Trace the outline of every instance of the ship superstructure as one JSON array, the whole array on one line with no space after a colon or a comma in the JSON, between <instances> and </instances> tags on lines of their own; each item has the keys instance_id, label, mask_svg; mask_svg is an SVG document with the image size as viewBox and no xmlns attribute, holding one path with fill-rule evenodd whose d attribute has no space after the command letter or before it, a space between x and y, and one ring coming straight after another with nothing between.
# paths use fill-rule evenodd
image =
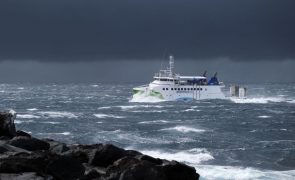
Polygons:
<instances>
[{"instance_id":1,"label":"ship superstructure","mask_svg":"<svg viewBox=\"0 0 295 180\"><path fill-rule=\"evenodd\" d=\"M154 79L150 84L137 87L133 88L133 97L141 96L146 97L150 96L153 97L158 98L161 100L171 101L176 100L190 100L213 99L224 99L225 95L223 94L222 89L225 85L223 83L218 81L217 74L216 72L213 77L207 82L206 72L201 76L183 76L174 73L174 57L170 55L169 60L169 64L168 68L159 71L159 73L156 73L153 78Z\"/></svg>"}]
</instances>

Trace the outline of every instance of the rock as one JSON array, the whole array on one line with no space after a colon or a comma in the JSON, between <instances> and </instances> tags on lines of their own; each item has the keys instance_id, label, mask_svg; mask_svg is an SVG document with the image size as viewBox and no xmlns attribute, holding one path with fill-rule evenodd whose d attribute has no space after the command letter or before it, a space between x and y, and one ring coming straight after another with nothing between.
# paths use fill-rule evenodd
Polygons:
<instances>
[{"instance_id":1,"label":"rock","mask_svg":"<svg viewBox=\"0 0 295 180\"><path fill-rule=\"evenodd\" d=\"M3 153L8 152L12 152L19 153L24 152L29 154L31 152L24 149L9 145L10 144L2 143L0 141L0 154Z\"/></svg>"},{"instance_id":2,"label":"rock","mask_svg":"<svg viewBox=\"0 0 295 180\"><path fill-rule=\"evenodd\" d=\"M96 166L99 166L106 167L110 165L117 160L125 156L126 154L125 150L110 144L105 144L107 145L100 146L97 150L93 151L89 159L89 164Z\"/></svg>"},{"instance_id":3,"label":"rock","mask_svg":"<svg viewBox=\"0 0 295 180\"><path fill-rule=\"evenodd\" d=\"M31 151L44 150L48 150L50 147L49 143L46 142L35 138L31 138L22 136L17 136L19 137L15 137L9 141L8 140L8 144L9 144L13 146L17 147Z\"/></svg>"},{"instance_id":4,"label":"rock","mask_svg":"<svg viewBox=\"0 0 295 180\"><path fill-rule=\"evenodd\" d=\"M42 176L37 175L37 173L33 172L29 172L25 173L11 174L3 173L5 174L0 174L0 179L6 180L4 179L11 180L39 180L52 179L48 177L46 178L42 177Z\"/></svg>"},{"instance_id":5,"label":"rock","mask_svg":"<svg viewBox=\"0 0 295 180\"><path fill-rule=\"evenodd\" d=\"M14 121L16 117L16 113L12 110L9 112L0 112L0 136L5 136L11 138L15 136L16 134L15 126Z\"/></svg>"},{"instance_id":6,"label":"rock","mask_svg":"<svg viewBox=\"0 0 295 180\"><path fill-rule=\"evenodd\" d=\"M164 162L162 160L158 158L154 158L150 156L146 155L140 155L135 157L138 158L138 159L148 161L156 165L160 165Z\"/></svg>"},{"instance_id":7,"label":"rock","mask_svg":"<svg viewBox=\"0 0 295 180\"><path fill-rule=\"evenodd\" d=\"M163 165L162 167L164 172L169 180L180 180L178 179L185 180L198 180L199 178L199 174L197 173L196 172L195 168L188 166L184 164L180 163L176 161L172 161L168 163Z\"/></svg>"},{"instance_id":8,"label":"rock","mask_svg":"<svg viewBox=\"0 0 295 180\"><path fill-rule=\"evenodd\" d=\"M23 131L19 130L16 131L16 136L23 136L31 138L31 135Z\"/></svg>"},{"instance_id":9,"label":"rock","mask_svg":"<svg viewBox=\"0 0 295 180\"><path fill-rule=\"evenodd\" d=\"M43 141L47 141L45 142L49 143L50 146L49 151L54 154L61 154L71 149L68 147L67 146L65 143L58 142L50 139L46 139Z\"/></svg>"},{"instance_id":10,"label":"rock","mask_svg":"<svg viewBox=\"0 0 295 180\"><path fill-rule=\"evenodd\" d=\"M160 168L149 162L144 160L140 160L136 158L132 157L125 157L117 161L111 166L107 169L107 174L105 175L105 179L108 180L114 179L127 180L139 180L137 179L144 180L148 180L152 179L159 180L168 180L165 175L161 168Z\"/></svg>"},{"instance_id":11,"label":"rock","mask_svg":"<svg viewBox=\"0 0 295 180\"><path fill-rule=\"evenodd\" d=\"M88 170L90 171L86 171L84 176L79 179L82 180L96 179L101 177L101 175L97 170L93 168L93 169Z\"/></svg>"},{"instance_id":12,"label":"rock","mask_svg":"<svg viewBox=\"0 0 295 180\"><path fill-rule=\"evenodd\" d=\"M2 155L0 158L0 173L15 173L30 172L34 172L43 173L46 165L47 164L46 157L44 154L31 154L23 152L22 153L18 153L13 155Z\"/></svg>"},{"instance_id":13,"label":"rock","mask_svg":"<svg viewBox=\"0 0 295 180\"><path fill-rule=\"evenodd\" d=\"M60 156L60 157L48 164L46 172L54 177L54 178L64 180L68 180L77 179L83 176L85 170L83 165L77 160L71 157L64 156Z\"/></svg>"}]
</instances>

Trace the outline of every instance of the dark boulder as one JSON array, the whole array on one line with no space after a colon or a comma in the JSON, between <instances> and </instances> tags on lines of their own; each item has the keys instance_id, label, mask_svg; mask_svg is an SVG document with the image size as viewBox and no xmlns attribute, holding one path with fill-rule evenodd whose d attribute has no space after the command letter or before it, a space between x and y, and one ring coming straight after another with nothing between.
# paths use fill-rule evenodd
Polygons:
<instances>
[{"instance_id":1,"label":"dark boulder","mask_svg":"<svg viewBox=\"0 0 295 180\"><path fill-rule=\"evenodd\" d=\"M144 160L152 163L156 165L160 165L164 162L162 160L158 158L154 158L150 156L146 155L140 155L135 157L138 158L140 160Z\"/></svg>"},{"instance_id":2,"label":"dark boulder","mask_svg":"<svg viewBox=\"0 0 295 180\"><path fill-rule=\"evenodd\" d=\"M30 139L31 135L23 131L19 130L16 131L16 136L22 136L29 137Z\"/></svg>"},{"instance_id":3,"label":"dark boulder","mask_svg":"<svg viewBox=\"0 0 295 180\"><path fill-rule=\"evenodd\" d=\"M86 171L84 176L80 178L80 180L84 180L97 179L101 177L101 174L94 168L92 169L91 169L87 171Z\"/></svg>"},{"instance_id":4,"label":"dark boulder","mask_svg":"<svg viewBox=\"0 0 295 180\"><path fill-rule=\"evenodd\" d=\"M14 138L7 142L11 145L17 147L31 151L44 150L48 150L50 147L49 143L46 142L35 138L31 138L23 136L19 136Z\"/></svg>"},{"instance_id":5,"label":"dark boulder","mask_svg":"<svg viewBox=\"0 0 295 180\"><path fill-rule=\"evenodd\" d=\"M117 161L111 166L108 168L105 177L106 180L116 179L125 180L139 180L137 179L144 180L148 180L152 179L159 180L168 180L162 170L162 169L149 162L144 160L140 160L133 157L125 157Z\"/></svg>"},{"instance_id":6,"label":"dark boulder","mask_svg":"<svg viewBox=\"0 0 295 180\"><path fill-rule=\"evenodd\" d=\"M99 166L106 167L110 165L117 160L125 156L126 155L126 151L123 149L122 149L110 144L106 144L106 145L101 146L97 149L93 151L89 159L89 164L96 166Z\"/></svg>"},{"instance_id":7,"label":"dark boulder","mask_svg":"<svg viewBox=\"0 0 295 180\"><path fill-rule=\"evenodd\" d=\"M5 136L11 138L15 136L16 134L15 126L14 121L16 117L16 113L12 110L8 112L0 112L0 136Z\"/></svg>"},{"instance_id":8,"label":"dark boulder","mask_svg":"<svg viewBox=\"0 0 295 180\"><path fill-rule=\"evenodd\" d=\"M163 165L162 168L164 172L169 180L180 180L178 179L185 180L198 180L199 178L199 174L197 173L196 172L195 168L186 165L178 162L176 161L172 161L168 163Z\"/></svg>"},{"instance_id":9,"label":"dark boulder","mask_svg":"<svg viewBox=\"0 0 295 180\"><path fill-rule=\"evenodd\" d=\"M17 153L13 155L2 155L0 158L0 173L15 173L30 172L34 172L43 173L47 163L46 156L43 154L32 154L23 152L21 153Z\"/></svg>"},{"instance_id":10,"label":"dark boulder","mask_svg":"<svg viewBox=\"0 0 295 180\"><path fill-rule=\"evenodd\" d=\"M68 147L67 146L65 143L63 143L49 139L44 139L45 142L46 140L47 144L48 142L50 146L49 151L54 154L61 154L71 149Z\"/></svg>"},{"instance_id":11,"label":"dark boulder","mask_svg":"<svg viewBox=\"0 0 295 180\"><path fill-rule=\"evenodd\" d=\"M39 180L52 179L49 177L43 177L34 172L26 172L26 173L10 174L6 173L0 174L0 179L7 180Z\"/></svg>"},{"instance_id":12,"label":"dark boulder","mask_svg":"<svg viewBox=\"0 0 295 180\"><path fill-rule=\"evenodd\" d=\"M54 160L48 164L46 171L47 173L51 175L55 178L61 180L68 180L77 179L83 176L84 174L85 169L83 165L77 160L71 157L63 156L61 156Z\"/></svg>"}]
</instances>

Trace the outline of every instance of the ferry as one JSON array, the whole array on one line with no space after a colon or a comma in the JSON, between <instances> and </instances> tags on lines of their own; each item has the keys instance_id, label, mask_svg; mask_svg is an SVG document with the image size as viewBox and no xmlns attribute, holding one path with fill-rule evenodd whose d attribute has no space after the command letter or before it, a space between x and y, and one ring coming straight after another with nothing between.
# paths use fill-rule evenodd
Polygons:
<instances>
[{"instance_id":1,"label":"ferry","mask_svg":"<svg viewBox=\"0 0 295 180\"><path fill-rule=\"evenodd\" d=\"M169 65L166 69L162 70L155 74L151 83L137 87L133 88L133 98L142 97L151 97L156 98L160 100L166 101L185 100L191 100L214 99L225 99L225 95L222 90L225 86L223 82L219 82L216 72L213 77L208 80L207 81L206 72L201 76L182 76L179 74L174 73L174 57L169 55Z\"/></svg>"}]
</instances>

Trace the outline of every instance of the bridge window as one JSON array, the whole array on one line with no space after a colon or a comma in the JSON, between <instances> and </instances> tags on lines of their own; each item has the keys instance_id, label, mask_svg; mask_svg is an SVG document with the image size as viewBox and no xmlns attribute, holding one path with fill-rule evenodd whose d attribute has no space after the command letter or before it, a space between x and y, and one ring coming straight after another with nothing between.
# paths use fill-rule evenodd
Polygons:
<instances>
[{"instance_id":1,"label":"bridge window","mask_svg":"<svg viewBox=\"0 0 295 180\"><path fill-rule=\"evenodd\" d=\"M186 88L183 89L186 90Z\"/></svg>"},{"instance_id":2,"label":"bridge window","mask_svg":"<svg viewBox=\"0 0 295 180\"><path fill-rule=\"evenodd\" d=\"M183 88L180 89L183 90Z\"/></svg>"},{"instance_id":3,"label":"bridge window","mask_svg":"<svg viewBox=\"0 0 295 180\"><path fill-rule=\"evenodd\" d=\"M162 89L165 90L165 88Z\"/></svg>"},{"instance_id":4,"label":"bridge window","mask_svg":"<svg viewBox=\"0 0 295 180\"><path fill-rule=\"evenodd\" d=\"M168 90L168 88L165 89Z\"/></svg>"},{"instance_id":5,"label":"bridge window","mask_svg":"<svg viewBox=\"0 0 295 180\"><path fill-rule=\"evenodd\" d=\"M170 89L173 90L173 88Z\"/></svg>"},{"instance_id":6,"label":"bridge window","mask_svg":"<svg viewBox=\"0 0 295 180\"><path fill-rule=\"evenodd\" d=\"M177 89L180 90L180 88Z\"/></svg>"}]
</instances>

